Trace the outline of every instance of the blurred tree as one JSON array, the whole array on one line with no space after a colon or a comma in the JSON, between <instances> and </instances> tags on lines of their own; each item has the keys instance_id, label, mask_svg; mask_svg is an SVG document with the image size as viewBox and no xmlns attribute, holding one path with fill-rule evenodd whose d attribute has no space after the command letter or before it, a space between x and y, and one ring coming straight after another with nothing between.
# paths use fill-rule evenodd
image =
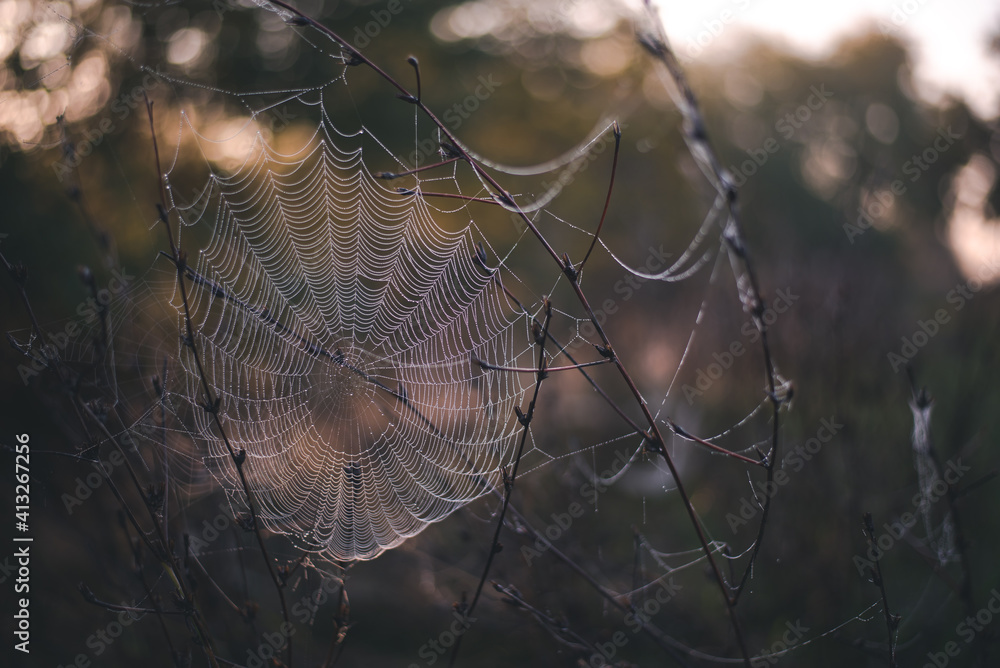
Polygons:
<instances>
[{"instance_id":1,"label":"blurred tree","mask_svg":"<svg viewBox=\"0 0 1000 668\"><path fill-rule=\"evenodd\" d=\"M788 623L807 618L814 642L789 661L802 665L878 664L886 634L867 611L879 594L855 568L854 557L866 550L859 518L871 510L878 526L910 511L919 488L913 463L908 381L888 360L941 308L950 321L908 360L936 398L932 430L943 461L961 457L983 482L960 505L976 605L985 605L994 584L997 525L996 455L1000 308L995 287L986 284L958 308L948 295L969 283L946 236L960 172L978 157L996 171L1000 153L996 123L978 118L961 99L932 107L916 94L906 45L873 33L849 39L828 61L808 61L761 43L749 43L736 60L715 66L693 65L691 76L718 151L737 184L751 248L769 299L784 289L797 299L773 326L782 373L795 381L796 399L782 436L790 451L814 435L822 418L843 424L836 437L781 490L754 578L763 584L741 604L754 648L770 648ZM114 239L121 267L140 275L164 245L155 228L156 178L142 93L155 100L161 141L169 145L181 108L205 123L262 112L257 121L269 138L314 121L282 108L279 94L260 99L234 92L303 90L334 81L342 68L268 12L222 3L115 4L16 3L15 44L4 54L0 199L5 203L3 253L28 267L27 289L37 317L57 331L88 297L77 267L87 263L105 286L112 274L83 216ZM679 136L679 117L655 86L626 15L609 11L588 23L575 13L529 4L340 3L315 1L302 8L347 35L403 82L414 78L405 56L418 54L424 99L444 115L491 75L501 84L477 114L452 116L458 136L472 149L503 162L543 162L575 146L611 115L621 119L624 134L611 214L602 237L612 250L678 246L696 230L704 213L704 184ZM63 456L89 444L54 408L63 398L47 373L22 382L23 358L9 348L4 356L5 423L30 426L38 448L36 497L45 538L37 553L34 600L57 602L37 612L37 665L69 665L80 652L99 665L168 664L153 620L137 622L113 645L96 636L112 618L81 600L76 584L101 582L104 599L129 605L144 599L112 495L100 488L86 507L72 513L62 498L92 471L87 464ZM475 586L491 527L480 504L425 532L402 548L351 570L352 626L344 660L349 665L429 665L445 658L432 646L453 621L450 605ZM616 582L659 573L629 525L656 544L688 549L681 510L659 497L614 487L590 505L586 477L570 463L545 468L518 483L518 493L541 526L576 502L586 511L557 548ZM530 593L536 607L594 642L607 643L625 628L629 641L614 658L646 664L662 660L664 653L604 606L588 585L543 549L524 563L529 538L508 534L494 576ZM936 564L916 539L889 552L882 562L893 610L901 612L900 663L917 666L952 639L966 607L955 592L956 566ZM588 656L553 639L553 629L493 597L462 651L465 665L576 665ZM690 323L705 294L633 288L610 328L629 343L621 352L637 365L685 350ZM420 141L400 102L370 74L347 67L352 86L327 90L339 128L368 127L399 155ZM694 458L690 478L713 533L740 555L753 541L752 524L734 531L725 519L749 496L745 470L722 470L715 459ZM693 646L719 651L726 625L702 625L725 614L697 573L678 574L687 595L658 611L657 621ZM707 432L745 416L761 384L759 352L754 348L721 383L705 392L690 419ZM249 667L260 636L273 628L277 611L214 598L207 615L219 620L220 651ZM581 397L555 382L540 404L551 417L535 435L554 443L610 440L620 430L561 396ZM696 339L675 386L696 385L697 372L744 335L745 314L727 292ZM607 187L610 157L606 152L578 174L552 209L561 219L596 226ZM303 657L320 662L337 612L329 603L298 627ZM605 255L595 255L586 272L594 304L615 297L622 270ZM14 290L3 290L6 326L23 340L28 323ZM254 559L234 528L222 558L206 558L206 569L228 570L227 558ZM181 152L191 187L201 182L207 159ZM217 502L187 506L194 528L215 515ZM552 185L524 178L517 193L540 195ZM1000 196L990 180L984 215L994 219ZM563 246L581 237L566 225L551 232ZM650 192L670 200L670 210L649 210ZM318 586L307 578L291 596L293 604ZM213 581L192 565L192 580L209 592ZM966 652L950 665L970 665L988 655ZM613 466L618 452L610 446L595 467ZM244 593L262 590L252 565ZM548 274L526 265L523 275L532 280Z\"/></svg>"}]
</instances>

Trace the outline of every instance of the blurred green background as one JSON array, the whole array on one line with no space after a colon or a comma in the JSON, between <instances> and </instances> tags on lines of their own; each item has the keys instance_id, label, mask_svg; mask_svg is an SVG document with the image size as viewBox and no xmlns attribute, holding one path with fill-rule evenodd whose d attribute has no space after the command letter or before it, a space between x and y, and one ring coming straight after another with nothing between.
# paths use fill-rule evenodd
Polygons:
<instances>
[{"instance_id":1,"label":"blurred green background","mask_svg":"<svg viewBox=\"0 0 1000 668\"><path fill-rule=\"evenodd\" d=\"M767 301L793 295L769 332L780 374L794 383L794 401L782 415L782 454L816 436L824 420L841 426L802 466L785 459L790 481L778 490L751 584L737 608L751 651L771 651L791 624L809 629L778 665L889 665L879 591L855 567L866 549L861 514L871 511L878 535L914 508L918 486L907 366L934 399L930 434L938 458L971 467L951 490L956 499L931 506L932 539L921 520L880 561L891 609L900 616L898 665L924 666L955 640L960 651L947 665L991 665L997 658L995 613L968 644L959 626L968 614L1000 603L998 490L1000 279L996 184L1000 145L996 116L983 118L966 99L946 98L933 105L914 92L912 47L873 28L844 41L827 59L806 59L763 40L745 39L730 58L685 63L713 144L737 184L748 245ZM208 133L234 118L249 119L274 143L316 127L315 110L292 93L329 83L345 70L314 31L298 34L268 11L230 3L117 4L95 0L89 3L3 2L12 26L3 73L0 188L4 256L25 266L31 307L49 332L79 321L89 293L78 277L84 264L107 287L117 266L142 283L170 278L155 254L166 246L156 222L157 181L141 91L155 101L161 152L179 199L205 180L209 158L184 145L180 111ZM553 159L617 117L624 127L618 174L603 240L630 265L642 264L659 245L678 256L701 224L713 197L682 139L681 120L638 43L630 11L608 7L595 18L564 4L472 3L346 3L315 0L297 6L341 33L402 82L414 80L405 56L419 56L423 99L475 151L501 163L527 165ZM3 440L7 470L13 470L12 434L28 432L32 442L32 666L71 665L79 655L99 666L173 665L160 623L147 615L112 643L98 638L116 616L85 601L76 586L83 581L103 600L128 605L165 586L154 563L137 571L114 497L104 485L70 514L63 500L94 468L76 455L109 454L80 431L59 379L49 372L25 375L23 358L11 345L3 351ZM541 528L579 502L585 511L555 543L598 581L623 592L693 559L697 542L679 501L653 463L643 462L593 504L582 486L638 445L586 389L560 375L542 387L530 473L518 480L513 503ZM725 264L710 284L711 263L689 281L633 289L608 321L608 331L650 403L703 437L724 431L763 401L760 355ZM350 626L339 665L440 665L447 657L427 647L451 627L454 604L473 592L489 546L495 503L482 500L382 556L349 568ZM585 581L548 553L528 558L530 539L507 530L490 579L516 586L528 602L595 644L627 638L607 663L673 666L674 660L632 628ZM192 576L222 656L241 666L281 620L252 538L229 527ZM432 131L383 82L362 68L347 68L347 85L327 87L323 97L335 127L346 133L365 125L387 148L364 146L370 170L396 170ZM601 665L591 654L565 645L532 616L507 604L489 586L462 648L459 665ZM734 573L742 573L758 524L734 522L761 476L679 441L673 444L695 504L712 538L729 543ZM656 625L689 647L715 656L737 656L717 587L700 561L672 575L680 591L652 617ZM609 150L582 169L551 206L545 229L556 248L579 260L600 215L610 173ZM155 400L146 367L130 358L129 345L176 353L176 320L150 305L139 333L119 314L119 409L137 421ZM322 664L337 608L329 602L295 630L296 666ZM619 299L624 271L600 250L589 264L583 283L593 304ZM515 268L525 302L536 306L559 272L526 249ZM177 498L175 541L219 515L217 493ZM3 327L24 344L31 324L12 280L4 279ZM506 215L472 208L479 227L502 248L520 233ZM706 389L698 378L737 340L750 350ZM184 623L166 618L167 632L192 665L207 665ZM302 567L288 585L290 602L306 600L321 585L317 571ZM723 445L741 449L768 434L766 409ZM563 285L553 296L563 333L574 332L580 313ZM445 114L473 96L485 76L500 83L474 112ZM503 181L524 198L544 192L551 176ZM11 576L3 572L5 653L10 645ZM706 313L670 393L666 395L702 304ZM286 541L270 538L278 559L292 563L299 555ZM64 351L68 359L86 358L89 342L79 336ZM625 396L610 374L597 374L615 397ZM3 475L4 498L12 506L13 476ZM206 230L194 227L184 239L196 247ZM251 619L237 611L249 601L261 608ZM939 534L948 521L959 533L949 541ZM660 555L638 546L640 534ZM959 593L966 574L972 594Z\"/></svg>"}]
</instances>

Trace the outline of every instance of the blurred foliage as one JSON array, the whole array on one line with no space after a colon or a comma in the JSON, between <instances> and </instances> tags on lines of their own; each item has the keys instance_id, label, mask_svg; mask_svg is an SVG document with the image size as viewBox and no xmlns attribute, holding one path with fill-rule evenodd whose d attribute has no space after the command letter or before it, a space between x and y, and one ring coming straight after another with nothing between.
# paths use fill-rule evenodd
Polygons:
<instances>
[{"instance_id":1,"label":"blurred foliage","mask_svg":"<svg viewBox=\"0 0 1000 668\"><path fill-rule=\"evenodd\" d=\"M966 281L947 242L959 172L977 155L993 166L982 216L995 222L1000 190L993 187L1000 153L997 121L978 119L960 99L932 107L915 96L906 45L871 33L847 42L827 61L804 60L762 43L748 43L737 61L690 68L720 158L741 181L740 200L752 255L769 299L783 290L798 298L770 330L781 373L796 385L781 437L786 452L815 435L824 417L844 426L778 493L752 587L739 609L753 648L770 648L788 623L803 620L814 636L837 628L785 660L791 666L883 665L885 628L876 608L855 619L879 597L851 560L865 550L860 516L872 511L877 528L912 510L918 488L911 443L910 389L905 372L886 361L939 308L951 317L912 359L913 374L935 397L931 436L943 462L960 459L973 469L963 488L999 466L1000 295L988 285L958 310L947 296ZM43 129L24 143L8 131L0 175L5 255L28 267L31 304L43 323L58 331L86 298L77 265L88 264L106 284L105 254L80 218L79 195L95 224L114 238L122 267L141 275L164 245L155 224L156 179L147 120L139 102L147 67L164 77L150 89L162 143L175 142L165 130L182 109L196 110L202 120L257 111L265 131L282 119L277 95L263 100L230 92L302 90L331 81L341 68L266 12L225 4L106 5L33 6L36 23L56 10L74 28L64 50L68 67L105 53L107 91L61 127L49 109ZM567 151L610 117L620 116L625 129L612 209L603 239L635 265L647 247L682 247L705 215L705 186L681 140L678 115L657 87L625 16L576 25L554 10L540 18L529 3L497 3L494 33L461 40L459 8L408 1L384 28L378 21L387 4L312 1L299 6L346 36L368 35L365 50L401 81L413 81L405 56L418 54L424 100L443 111L472 94L483 75L501 81L496 93L457 130L466 145L501 162L536 163ZM111 620L110 613L85 604L75 587L81 579L114 603L141 598L111 494L103 489L71 516L60 498L92 469L66 456L85 444L57 409L43 373L25 393L15 350L4 352L4 425L32 433L38 557L33 563L34 665L62 665L89 651L96 665L169 665L156 623L142 620L98 657L87 639ZM608 326L626 362L639 369L644 391L658 387L678 361L703 298L711 305L666 408L704 434L744 417L760 398L761 361L729 281L676 288L637 289ZM419 649L450 626L453 604L474 587L489 544L491 506L482 502L429 529L393 552L349 570L353 621L341 665L427 665ZM663 479L635 477L586 503L587 467L609 467L625 444L609 443L585 463L569 457L519 480L514 501L543 527L575 501L587 510L557 547L590 567L593 576L622 586L659 572L655 562L634 557L637 531L664 552L692 549L691 528L674 496L650 493ZM901 541L882 560L891 607L901 615L900 664L919 665L951 639L966 613L954 587L956 565L936 570L918 542ZM595 642L607 642L624 621L573 573L544 553L525 568L522 537L509 532L490 578L515 583L528 600ZM490 596L464 644L462 665L575 665L576 657L526 615ZM745 469L693 450L682 459L694 500L713 536L741 553L754 539L754 522L733 532L725 519L751 494ZM329 87L329 107L346 129L364 123L398 156L414 143L412 116L372 74L351 69L349 87ZM233 549L205 560L206 570L228 584L241 583L233 558L251 571L244 592L265 606L258 618L243 622L224 600L207 610L227 655L240 662L277 619L253 549ZM684 593L655 617L660 627L705 652L732 652L719 595L699 566L676 574ZM621 432L584 391L558 379L543 390L536 439L549 443L602 442ZM992 479L963 497L958 506L968 545L974 601L982 606L997 584L998 486ZM608 151L569 186L552 211L587 230L596 225L611 169ZM7 58L4 89L57 96L55 64L29 62L15 49ZM681 390L735 341L750 350L691 407ZM320 663L335 611L328 605L296 635L301 666ZM612 298L623 271L601 253L588 265L586 283L593 304ZM845 229L899 178L907 188L859 237ZM904 169L948 127L959 137L912 181ZM81 148L103 119L114 125L68 175L57 169L69 145ZM2 296L5 327L23 338L28 319L9 281ZM620 657L644 666L664 660L654 644L631 633ZM194 527L215 514L216 502L204 499L183 509ZM180 152L190 163L173 169L196 185L204 175L205 159ZM586 238L563 225L550 229L557 247L579 248ZM175 54L195 29L207 40L194 61ZM528 285L552 272L527 266L518 268ZM484 211L480 226L498 225L502 236L505 216ZM292 601L316 589L314 579L298 583ZM525 179L516 192L539 194L545 186ZM976 654L967 650L952 665L974 665ZM213 588L207 577L194 575L205 592ZM818 89L830 96L809 107ZM123 117L113 105L132 101Z\"/></svg>"}]
</instances>

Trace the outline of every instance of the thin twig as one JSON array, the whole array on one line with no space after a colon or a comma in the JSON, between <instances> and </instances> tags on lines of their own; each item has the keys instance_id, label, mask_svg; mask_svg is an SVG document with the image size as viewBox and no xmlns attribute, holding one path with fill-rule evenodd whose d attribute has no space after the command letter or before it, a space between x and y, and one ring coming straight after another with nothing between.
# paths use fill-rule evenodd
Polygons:
<instances>
[{"instance_id":1,"label":"thin twig","mask_svg":"<svg viewBox=\"0 0 1000 668\"><path fill-rule=\"evenodd\" d=\"M156 608L142 608L131 606L121 605L105 602L97 598L91 590L85 585L82 584L78 587L84 600L97 606L116 612L126 612L132 614L160 614L179 615L186 616L190 614L188 610L160 610Z\"/></svg>"},{"instance_id":2,"label":"thin twig","mask_svg":"<svg viewBox=\"0 0 1000 668\"><path fill-rule=\"evenodd\" d=\"M402 177L418 173L435 169L461 160L461 157L455 156L433 164L418 167L402 172L393 172L383 171L375 173L374 177L387 180L393 180Z\"/></svg>"},{"instance_id":3,"label":"thin twig","mask_svg":"<svg viewBox=\"0 0 1000 668\"><path fill-rule=\"evenodd\" d=\"M672 420L668 418L667 423L673 433L682 438L699 444L721 454L732 457L756 466L766 466L766 462L755 460L735 452L733 452L708 441L695 436L678 425Z\"/></svg>"},{"instance_id":4,"label":"thin twig","mask_svg":"<svg viewBox=\"0 0 1000 668\"><path fill-rule=\"evenodd\" d=\"M901 620L900 616L892 613L889 606L884 580L881 571L880 563L882 554L877 542L871 512L865 512L863 516L864 534L868 542L869 552L874 555L874 562L871 566L871 580L880 590L883 606L883 610L887 628L889 649L889 662L890 668L897 668L895 652L896 648L896 631Z\"/></svg>"},{"instance_id":5,"label":"thin twig","mask_svg":"<svg viewBox=\"0 0 1000 668\"><path fill-rule=\"evenodd\" d=\"M97 467L122 510L126 518L136 531L137 535L162 564L176 587L182 600L191 602L193 608L195 625L201 642L205 649L210 665L217 666L216 660L210 637L193 601L192 594L178 575L179 571L174 557L166 543L155 544L141 525L119 489L103 467ZM142 487L125 450L108 429L104 421L95 414L91 405L80 397L76 382L70 384L70 394L75 412L89 438L88 422L96 425L106 441L115 445L121 454L130 478L137 491L142 495ZM0 251L0 261L13 279L32 327L33 334L40 340L45 341L45 334L34 313L25 286L27 274L23 267L12 265ZM64 382L70 371L56 354L46 358L54 363ZM158 518L149 504L145 504L155 528L154 534L159 538L165 535Z\"/></svg>"},{"instance_id":6,"label":"thin twig","mask_svg":"<svg viewBox=\"0 0 1000 668\"><path fill-rule=\"evenodd\" d=\"M328 651L321 668L332 668L339 659L343 651L347 632L350 627L349 619L350 609L349 600L346 591L346 574L341 580L340 590L338 596L338 608L333 620L334 626L334 631Z\"/></svg>"},{"instance_id":7,"label":"thin twig","mask_svg":"<svg viewBox=\"0 0 1000 668\"><path fill-rule=\"evenodd\" d=\"M468 202L474 202L495 205L501 204L494 198L476 197L454 193L438 192L430 192L426 191L399 187L396 192L403 195L412 195L426 198L430 197L451 199L455 199Z\"/></svg>"},{"instance_id":8,"label":"thin twig","mask_svg":"<svg viewBox=\"0 0 1000 668\"><path fill-rule=\"evenodd\" d=\"M351 372L376 388L390 395L397 400L423 424L429 428L438 437L445 438L444 433L410 401L408 395L400 388L393 389L359 367L351 363L339 348L332 352L296 332L272 315L268 309L248 303L233 295L222 286L201 274L188 265L181 263L185 274L192 283L209 289L214 297L222 299L235 305L253 316L285 340L296 346L307 355L333 363ZM177 260L165 252L160 251L161 255L177 265Z\"/></svg>"},{"instance_id":9,"label":"thin twig","mask_svg":"<svg viewBox=\"0 0 1000 668\"><path fill-rule=\"evenodd\" d=\"M161 169L153 115L153 103L146 97L146 103L161 201L158 205L159 219L165 230L176 269L178 290L181 296L186 334L185 340L196 366L206 401L204 408L212 414L214 423L226 447L240 479L251 517L252 529L279 598L284 623L290 625L290 617L284 590L284 585L275 568L262 536L255 499L243 468L246 457L245 451L236 452L231 443L219 417L219 402L212 391L200 358L191 317L185 280L186 256L175 243L167 212L165 178ZM293 666L292 636L287 634L286 655L288 668Z\"/></svg>"},{"instance_id":10,"label":"thin twig","mask_svg":"<svg viewBox=\"0 0 1000 668\"><path fill-rule=\"evenodd\" d=\"M971 566L968 557L968 544L958 506L961 498L972 488L992 478L988 475L981 480L959 490L952 484L947 484L945 495L948 513L951 519L955 534L955 549L958 554L961 576L958 586L958 593L963 602L967 615L975 616L977 609L974 598ZM930 417L933 400L925 387L918 390L915 376L912 366L907 365L907 373L910 384L912 397L910 405L914 421L913 447L918 452L917 433L922 430L926 433L926 450L938 474L943 470L942 461L933 445L930 435ZM987 645L978 634L975 640L982 665L986 665L987 655ZM935 568L934 571L945 580L949 580L943 568ZM918 420L926 419L926 424L919 425Z\"/></svg>"},{"instance_id":11,"label":"thin twig","mask_svg":"<svg viewBox=\"0 0 1000 668\"><path fill-rule=\"evenodd\" d=\"M654 642L681 666L688 668L689 664L676 652L681 651L695 658L714 659L713 657L683 645L649 622L648 617L643 614L637 614L637 609L626 599L600 583L585 569L549 541L544 534L533 526L513 504L509 509L519 526L529 533L534 541L543 541L547 546L546 552L560 560L592 587L601 597L625 614L632 614L643 630Z\"/></svg>"},{"instance_id":12,"label":"thin twig","mask_svg":"<svg viewBox=\"0 0 1000 668\"><path fill-rule=\"evenodd\" d=\"M364 63L400 92L400 98L416 105L451 143L479 177L495 191L494 196L498 202L516 213L539 243L565 274L601 339L602 343L639 406L649 426L649 431L645 433L647 444L661 455L671 472L678 492L725 601L731 625L745 665L750 666L750 658L734 607L735 601L713 555L701 523L670 454L667 450L655 419L627 370L616 354L602 326L580 287L577 271L566 254L560 256L529 217L518 206L511 195L475 160L460 145L453 134L422 101L338 34L282 0L268 0L272 4L282 8L297 17L294 21L297 25L310 25L341 46L355 64ZM722 176L722 169L707 143L694 95L688 87L675 57L666 46L665 37L658 37L644 42L651 53L665 63L684 93L687 104L683 110L689 114L690 136L705 144L716 175L721 183L729 183ZM750 297L755 320L762 334L769 395L774 407L772 446L769 458L772 468L777 455L778 413L781 403L775 392L775 381L766 334L766 329L761 318L763 307L755 277L744 252L741 256L748 276ZM726 192L733 232L731 245L735 249L744 249L735 207L735 188L730 185ZM751 568L759 547L759 542L754 549L748 570ZM766 509L762 522L766 522Z\"/></svg>"},{"instance_id":13,"label":"thin twig","mask_svg":"<svg viewBox=\"0 0 1000 668\"><path fill-rule=\"evenodd\" d=\"M491 364L473 356L471 360L485 370L498 371L514 373L538 373L538 368L518 367L511 367ZM608 359L602 359L593 361L557 367L547 366L545 372L554 372L574 370L595 366L607 364L612 361Z\"/></svg>"},{"instance_id":14,"label":"thin twig","mask_svg":"<svg viewBox=\"0 0 1000 668\"><path fill-rule=\"evenodd\" d=\"M682 99L678 105L686 121L686 140L692 147L692 155L703 157L712 176L717 192L724 197L728 207L729 223L724 235L732 256L742 264L747 279L745 304L760 335L767 393L772 405L771 446L766 459L767 483L772 482L776 463L779 459L780 408L783 402L776 392L776 373L769 344L767 326L763 320L764 304L756 275L745 241L738 205L738 190L724 170L710 142L699 104L675 55L668 45L662 24L648 0L646 6L651 25L655 25L655 34L642 36L640 42L654 58L663 64L680 93ZM735 605L746 587L761 546L770 514L772 496L767 496L763 506L758 531L744 574L732 597L730 606Z\"/></svg>"},{"instance_id":15,"label":"thin twig","mask_svg":"<svg viewBox=\"0 0 1000 668\"><path fill-rule=\"evenodd\" d=\"M193 592L184 579L175 555L168 543L156 545L139 524L126 501L108 474L104 473L106 482L141 539L162 564L165 572L177 590L179 599L191 609L187 613L194 618L199 639L206 652L210 665L217 666L215 651L208 631ZM94 414L92 408L77 395L74 395L74 402L81 414L89 418L108 441L114 444L122 455L125 462L124 466L134 486L145 500L141 485L122 445L110 431L104 421ZM166 534L156 513L150 503L143 503L154 527L153 534L158 537Z\"/></svg>"},{"instance_id":16,"label":"thin twig","mask_svg":"<svg viewBox=\"0 0 1000 668\"><path fill-rule=\"evenodd\" d=\"M559 642L574 650L582 653L586 651L592 656L601 655L600 651L594 643L584 638L565 624L527 602L518 590L512 585L504 585L495 581L491 583L495 590L508 598L500 599L506 603L526 611L547 631Z\"/></svg>"},{"instance_id":17,"label":"thin twig","mask_svg":"<svg viewBox=\"0 0 1000 668\"><path fill-rule=\"evenodd\" d=\"M495 555L499 552L499 537L509 505L518 470L534 414L541 383L546 375L546 361L545 344L552 314L551 304L546 298L545 305L545 318L542 330L544 334L536 340L539 352L536 378L533 395L526 412L522 413L519 408L515 407L518 419L523 428L517 453L509 476L504 472L504 498L489 552L481 577L471 602L462 612L465 619L469 619L474 611L479 600ZM448 666L455 665L464 634L457 638Z\"/></svg>"},{"instance_id":18,"label":"thin twig","mask_svg":"<svg viewBox=\"0 0 1000 668\"><path fill-rule=\"evenodd\" d=\"M615 144L611 175L605 202L601 217L598 225L596 229L590 246L583 259L576 268L578 272L582 270L594 249L598 240L606 218L610 203L613 190L619 157L621 137L622 135L620 127L617 121L613 122L613 132L615 140Z\"/></svg>"}]
</instances>

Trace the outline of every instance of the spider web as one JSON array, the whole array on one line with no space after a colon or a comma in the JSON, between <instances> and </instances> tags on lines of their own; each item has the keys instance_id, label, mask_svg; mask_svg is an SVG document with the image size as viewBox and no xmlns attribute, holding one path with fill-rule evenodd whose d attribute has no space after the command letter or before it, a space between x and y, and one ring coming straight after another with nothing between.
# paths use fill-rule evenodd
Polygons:
<instances>
[{"instance_id":1,"label":"spider web","mask_svg":"<svg viewBox=\"0 0 1000 668\"><path fill-rule=\"evenodd\" d=\"M514 366L530 351L525 334L525 317L505 295L496 270L485 265L480 233L472 222L457 230L444 229L425 200L381 184L365 166L361 149L345 150L337 144L361 137L336 135L327 120L300 150L282 155L258 137L244 164L230 176L213 176L204 194L208 201L186 224L197 225L211 217L213 237L187 271L192 284L189 300L197 347L203 352L205 369L233 448L245 451L247 480L261 504L261 517L269 529L290 535L300 546L342 561L371 558L490 490L511 456L518 425L513 410L530 384L516 374L483 372L473 359ZM205 461L227 489L234 493L241 485L233 461L208 412L195 412L197 435L209 445ZM202 395L201 379L189 347L181 345L189 401Z\"/></svg>"},{"instance_id":2,"label":"spider web","mask_svg":"<svg viewBox=\"0 0 1000 668\"><path fill-rule=\"evenodd\" d=\"M193 336L216 407L206 407L202 373L184 335L177 350L184 385L175 398L189 406L185 419L208 467L236 507L246 506L239 470L213 421L216 409L235 453L246 453L243 471L265 527L288 537L299 547L338 562L372 559L473 500L493 491L513 460L521 427L514 412L534 383L534 376L502 369L534 367L532 324L537 326L546 296L568 289L561 271L550 284L533 284L535 242L521 224L520 236L507 242L474 198L504 208L513 220L521 210L536 223L583 244L594 234L558 214L562 186L529 187L512 202L498 202L481 175L461 161L414 173L364 122L353 130L334 115L349 102L354 74L350 55L334 42L322 43L312 32L299 35L341 70L335 78L310 89L219 93L239 101L250 115L211 133L196 113L181 111L175 158L164 176L171 211L185 230ZM621 270L644 281L683 282L711 265L710 285L720 273L726 218L721 183L714 202L686 246L666 267L653 272L629 265L627 248L617 253L601 238L598 247ZM585 141L555 159L533 167L506 166L460 146L475 161L510 178L574 176L610 145L612 126L603 119ZM570 295L555 310L553 330L567 333L548 363L564 363L600 342L585 312L574 312ZM316 120L309 134L269 132L262 122L270 111L293 104ZM532 433L523 471L527 471L622 439L555 450ZM193 147L210 171L190 204L181 196L189 179L182 153ZM414 109L414 155L419 165L420 136L443 137ZM659 425L667 429L665 410L677 373L654 408ZM443 142L424 163L457 155ZM179 332L185 332L184 303L174 290ZM626 470L641 457L642 439L637 439ZM369 165L396 164L397 174L379 173ZM484 371L477 359L502 368ZM168 78L176 88L193 82ZM757 404L744 421L760 412Z\"/></svg>"},{"instance_id":3,"label":"spider web","mask_svg":"<svg viewBox=\"0 0 1000 668\"><path fill-rule=\"evenodd\" d=\"M258 20L306 44L334 75L314 85L294 89L232 90L140 66L181 101L155 120L168 159L163 174L169 217L184 250L192 336L186 334L185 308L166 252L119 309L114 331L145 369L162 376L163 395L133 409L131 432L141 432L159 409L171 437L159 439L190 500L206 490L205 467L239 510L247 505L234 455L238 453L263 526L308 551L339 563L373 558L476 499L495 491L512 462L522 429L515 412L535 383L534 375L504 369L533 368L538 325L547 304L553 303L549 366L592 360L601 340L561 272L545 257L520 216L582 253L595 240L592 220L581 224L562 212L573 182L596 161L607 159L614 141L610 118L627 118L634 100L617 100L579 144L538 165L507 165L460 143L453 147L417 109L403 119L414 128L408 145L395 130L374 130L355 106L353 94L361 70L345 47L313 31L281 24L290 17L262 3ZM731 245L735 237L726 209L726 185L702 147L692 142L688 175L710 199L693 230L678 227L664 266L643 266L631 245L597 238L593 264L605 265L580 274L580 284L597 293L611 268L640 281L667 286L700 278L705 284L675 370L656 382L649 402L657 425L668 432L681 378L728 257L745 311L753 299L748 277ZM658 488L673 489L667 467L644 456L643 438L634 431L602 430L559 447L546 441L546 426L539 423L529 432L521 469L525 474L567 457L583 462L624 444L627 464L600 483L615 484L637 463L649 464ZM550 381L575 402L574 414L596 412L593 378L563 375ZM741 454L763 446L740 434L762 417L766 399L756 399L732 426L709 438L735 441ZM510 202L497 198L481 171L456 158L460 153L514 185ZM169 303L177 319L173 332L163 332L161 307ZM189 100L221 100L226 111L204 110ZM673 103L684 112L685 100L664 75ZM202 371L216 406L206 406ZM116 395L131 398L118 379L113 384ZM163 340L178 341L164 361ZM300 119L275 129L274 118ZM629 397L611 388L609 402ZM216 411L230 443L215 428ZM589 475L598 483L596 459ZM115 51L114 40L96 35Z\"/></svg>"},{"instance_id":4,"label":"spider web","mask_svg":"<svg viewBox=\"0 0 1000 668\"><path fill-rule=\"evenodd\" d=\"M734 475L761 508L747 463L696 447L676 423L699 427L700 410L687 395L697 371L711 370L713 344L727 342L724 326L739 316L757 334L768 330L729 205L732 188L697 128L687 127L676 159L692 206L666 190L671 176L655 174L656 188L619 184L616 199L641 196L647 221L624 221L627 231L597 236L590 262L578 277L599 318L582 309L564 270L543 253L520 213L578 265L595 239L596 211L580 212L572 182L587 169L606 169L614 139L611 118L630 124L630 101L614 101L578 144L539 165L510 165L457 140L455 147L417 109L397 100L382 124L359 110L354 98L373 87L347 49L309 29L281 24L286 17L264 5L252 10L325 66L318 84L291 89L231 90L160 71L156 133L163 149L167 215L185 253L186 305L169 255L162 253L146 276L111 309L106 360L85 336L70 342L64 356L98 367L136 452L129 452L147 472L161 473L183 516L201 496L222 487L237 518L247 505L242 472L264 527L296 545L281 558L312 566L302 551L339 563L373 559L481 497L503 494L514 461L537 487L556 477L567 488L583 479L592 491L617 485L629 503L641 496L641 525L632 555L613 554L606 562L639 564L630 587L615 583L622 600L643 598L671 575L714 560L754 560L759 539L737 553L704 522L705 548L694 548L686 527L646 519L646 503L677 496L678 482L634 426L639 412L608 364L587 376L573 370L550 374L542 417L527 430L517 416L536 384L538 325L552 305L547 365L602 364L597 319L638 350L615 349L637 367L638 397L664 434L676 434L665 447L683 473L710 460L713 476ZM774 368L763 392L742 393L723 413L722 426L700 439L755 462L768 448L785 386ZM667 73L663 78L673 107L663 112L648 147L698 116ZM506 525L532 545L534 517L513 507ZM662 320L673 326L675 356L654 356ZM650 236L668 247L654 268L641 258ZM195 560L247 549L220 544L190 551ZM709 661L735 661L704 652L669 638L673 648ZM942 564L950 555L950 520L945 517L938 548ZM495 522L492 507L481 504L468 513L483 524ZM656 303L657 313L626 303L645 283L650 285L635 302ZM497 196L486 170L511 190L510 200ZM277 130L272 122L289 109L298 122ZM594 491L593 509L622 508ZM204 98L222 99L224 110L198 108ZM130 386L129 375L141 367L146 382ZM922 489L933 478L930 464L920 470ZM642 560L653 562L656 575L645 581ZM586 197L600 210L604 191ZM602 563L613 546L593 548ZM517 446L525 433L528 447L520 459ZM148 221L151 235L160 235L159 222ZM464 152L482 171L455 157ZM731 570L726 585L743 585ZM197 521L183 518L195 538ZM206 388L219 404L206 405ZM149 393L150 372L159 395ZM454 600L434 592L444 606Z\"/></svg>"}]
</instances>

